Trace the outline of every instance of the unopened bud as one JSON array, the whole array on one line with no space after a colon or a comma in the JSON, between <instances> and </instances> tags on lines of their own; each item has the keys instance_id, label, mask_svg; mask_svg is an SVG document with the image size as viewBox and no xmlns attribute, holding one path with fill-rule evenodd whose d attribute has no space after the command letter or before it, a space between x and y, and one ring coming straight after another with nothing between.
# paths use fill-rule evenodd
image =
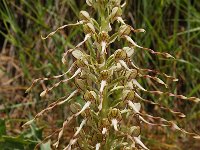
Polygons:
<instances>
[{"instance_id":1,"label":"unopened bud","mask_svg":"<svg viewBox=\"0 0 200 150\"><path fill-rule=\"evenodd\" d=\"M110 3L114 6L120 6L121 0L110 0Z\"/></svg>"},{"instance_id":2,"label":"unopened bud","mask_svg":"<svg viewBox=\"0 0 200 150\"><path fill-rule=\"evenodd\" d=\"M111 15L110 13L110 18L112 23L118 18L116 17L120 17L122 15L122 11L120 7L114 7L112 10Z\"/></svg>"},{"instance_id":3,"label":"unopened bud","mask_svg":"<svg viewBox=\"0 0 200 150\"><path fill-rule=\"evenodd\" d=\"M140 134L141 130L140 126L132 126L130 129L130 135L135 136L133 137L138 137Z\"/></svg>"},{"instance_id":4,"label":"unopened bud","mask_svg":"<svg viewBox=\"0 0 200 150\"><path fill-rule=\"evenodd\" d=\"M110 122L108 118L103 118L101 121L101 126L104 127L108 127L110 124Z\"/></svg>"},{"instance_id":5,"label":"unopened bud","mask_svg":"<svg viewBox=\"0 0 200 150\"><path fill-rule=\"evenodd\" d=\"M84 55L83 52L77 49L76 49L72 51L72 55L77 59L81 59Z\"/></svg>"},{"instance_id":6,"label":"unopened bud","mask_svg":"<svg viewBox=\"0 0 200 150\"><path fill-rule=\"evenodd\" d=\"M95 32L96 34L95 29L92 23L88 23L84 25L83 24L83 29L85 34L95 34Z\"/></svg>"},{"instance_id":7,"label":"unopened bud","mask_svg":"<svg viewBox=\"0 0 200 150\"><path fill-rule=\"evenodd\" d=\"M107 80L109 76L109 71L108 70L104 70L100 72L101 78L101 80Z\"/></svg>"},{"instance_id":8,"label":"unopened bud","mask_svg":"<svg viewBox=\"0 0 200 150\"><path fill-rule=\"evenodd\" d=\"M112 121L112 118L117 118L115 119L121 120L122 117L121 114L120 110L116 108L114 108L110 110L108 115L109 119L110 117Z\"/></svg>"},{"instance_id":9,"label":"unopened bud","mask_svg":"<svg viewBox=\"0 0 200 150\"><path fill-rule=\"evenodd\" d=\"M132 90L123 90L122 97L123 100L126 101L124 100L129 100L133 101L135 98L135 92Z\"/></svg>"},{"instance_id":10,"label":"unopened bud","mask_svg":"<svg viewBox=\"0 0 200 150\"><path fill-rule=\"evenodd\" d=\"M127 71L126 70L126 75L125 76L127 77L128 81L132 81L131 80L136 78L138 73L139 72L135 69L131 69Z\"/></svg>"},{"instance_id":11,"label":"unopened bud","mask_svg":"<svg viewBox=\"0 0 200 150\"><path fill-rule=\"evenodd\" d=\"M92 4L92 0L86 0L86 2L88 6L92 6L93 2Z\"/></svg>"},{"instance_id":12,"label":"unopened bud","mask_svg":"<svg viewBox=\"0 0 200 150\"><path fill-rule=\"evenodd\" d=\"M88 12L86 11L80 11L80 19L82 20L89 21L91 18Z\"/></svg>"},{"instance_id":13,"label":"unopened bud","mask_svg":"<svg viewBox=\"0 0 200 150\"><path fill-rule=\"evenodd\" d=\"M125 35L129 35L131 31L131 27L127 25L122 25L121 27L120 25L119 32L120 37L121 36Z\"/></svg>"},{"instance_id":14,"label":"unopened bud","mask_svg":"<svg viewBox=\"0 0 200 150\"><path fill-rule=\"evenodd\" d=\"M75 84L77 87L79 89L83 91L87 90L86 89L86 81L82 79L75 78Z\"/></svg>"},{"instance_id":15,"label":"unopened bud","mask_svg":"<svg viewBox=\"0 0 200 150\"><path fill-rule=\"evenodd\" d=\"M76 103L72 103L70 106L70 108L71 112L75 114L76 113L80 111L81 109L81 105L80 104L75 102Z\"/></svg>"},{"instance_id":16,"label":"unopened bud","mask_svg":"<svg viewBox=\"0 0 200 150\"><path fill-rule=\"evenodd\" d=\"M103 31L101 33L100 31L99 38L99 42L105 41L106 42L110 41L109 40L109 36L107 32Z\"/></svg>"},{"instance_id":17,"label":"unopened bud","mask_svg":"<svg viewBox=\"0 0 200 150\"><path fill-rule=\"evenodd\" d=\"M85 59L77 59L76 62L76 66L79 68L83 68L87 66L87 62L85 61L83 60Z\"/></svg>"},{"instance_id":18,"label":"unopened bud","mask_svg":"<svg viewBox=\"0 0 200 150\"><path fill-rule=\"evenodd\" d=\"M81 112L81 116L85 118L89 116L90 115L90 111L88 107L85 111ZM92 123L90 122L92 121L88 122L88 123Z\"/></svg>"},{"instance_id":19,"label":"unopened bud","mask_svg":"<svg viewBox=\"0 0 200 150\"><path fill-rule=\"evenodd\" d=\"M44 97L47 93L47 91L45 89L42 93L41 91L40 97Z\"/></svg>"},{"instance_id":20,"label":"unopened bud","mask_svg":"<svg viewBox=\"0 0 200 150\"><path fill-rule=\"evenodd\" d=\"M85 97L83 98L87 101L95 101L97 97L97 94L93 91L89 91L87 90L83 97Z\"/></svg>"},{"instance_id":21,"label":"unopened bud","mask_svg":"<svg viewBox=\"0 0 200 150\"><path fill-rule=\"evenodd\" d=\"M145 29L137 29L133 31L136 32L144 32L142 33L146 32Z\"/></svg>"},{"instance_id":22,"label":"unopened bud","mask_svg":"<svg viewBox=\"0 0 200 150\"><path fill-rule=\"evenodd\" d=\"M129 47L125 47L122 49L126 52L128 57L131 57L134 53L134 49Z\"/></svg>"},{"instance_id":23,"label":"unopened bud","mask_svg":"<svg viewBox=\"0 0 200 150\"><path fill-rule=\"evenodd\" d=\"M116 50L114 54L115 60L125 60L127 57L127 55L125 51L121 49L117 49L119 50Z\"/></svg>"}]
</instances>

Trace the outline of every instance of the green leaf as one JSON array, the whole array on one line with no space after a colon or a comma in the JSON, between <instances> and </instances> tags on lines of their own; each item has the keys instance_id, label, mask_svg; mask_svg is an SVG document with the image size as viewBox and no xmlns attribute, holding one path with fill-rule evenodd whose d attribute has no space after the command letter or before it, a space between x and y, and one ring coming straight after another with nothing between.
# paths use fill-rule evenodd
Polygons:
<instances>
[{"instance_id":1,"label":"green leaf","mask_svg":"<svg viewBox=\"0 0 200 150\"><path fill-rule=\"evenodd\" d=\"M40 147L41 149L42 150L52 150L51 147L51 140L49 140L49 141L43 144L42 143Z\"/></svg>"},{"instance_id":2,"label":"green leaf","mask_svg":"<svg viewBox=\"0 0 200 150\"><path fill-rule=\"evenodd\" d=\"M6 131L5 120L0 119L0 138L2 135L6 135Z\"/></svg>"},{"instance_id":3,"label":"green leaf","mask_svg":"<svg viewBox=\"0 0 200 150\"><path fill-rule=\"evenodd\" d=\"M77 59L79 59L83 57L83 53L79 50L74 50L72 53L73 56Z\"/></svg>"},{"instance_id":4,"label":"green leaf","mask_svg":"<svg viewBox=\"0 0 200 150\"><path fill-rule=\"evenodd\" d=\"M30 149L34 148L34 147L37 142L37 141L30 140L19 137L4 136L3 135L1 139L0 137L0 146L2 150L19 150Z\"/></svg>"}]
</instances>

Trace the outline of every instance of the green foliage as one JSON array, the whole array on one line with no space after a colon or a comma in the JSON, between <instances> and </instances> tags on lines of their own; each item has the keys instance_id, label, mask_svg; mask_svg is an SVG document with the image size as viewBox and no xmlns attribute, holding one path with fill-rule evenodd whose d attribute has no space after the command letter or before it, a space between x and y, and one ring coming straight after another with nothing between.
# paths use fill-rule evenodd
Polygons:
<instances>
[{"instance_id":1,"label":"green foliage","mask_svg":"<svg viewBox=\"0 0 200 150\"><path fill-rule=\"evenodd\" d=\"M38 142L38 140L42 138L42 129L39 129L37 128L33 125L32 124L31 129L27 130L28 131L23 132L16 136L9 135L5 132L7 132L6 127L6 121L4 120L0 120L0 144L1 150L14 150L12 149L21 150L25 150L34 149L34 148ZM41 145L41 149L46 150L50 150L50 141Z\"/></svg>"}]
</instances>

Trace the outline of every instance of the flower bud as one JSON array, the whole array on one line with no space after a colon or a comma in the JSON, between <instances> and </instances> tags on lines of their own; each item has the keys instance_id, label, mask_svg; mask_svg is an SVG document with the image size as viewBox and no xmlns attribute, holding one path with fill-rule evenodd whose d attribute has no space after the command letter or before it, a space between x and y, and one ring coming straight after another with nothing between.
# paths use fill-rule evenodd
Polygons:
<instances>
[{"instance_id":1,"label":"flower bud","mask_svg":"<svg viewBox=\"0 0 200 150\"><path fill-rule=\"evenodd\" d=\"M81 112L81 116L85 118L89 116L90 116L90 111L88 107L85 111ZM91 123L90 121L89 123Z\"/></svg>"},{"instance_id":2,"label":"flower bud","mask_svg":"<svg viewBox=\"0 0 200 150\"><path fill-rule=\"evenodd\" d=\"M132 81L131 80L136 78L138 73L139 72L135 69L131 69L127 71L126 72L125 76L127 77L128 81Z\"/></svg>"},{"instance_id":3,"label":"flower bud","mask_svg":"<svg viewBox=\"0 0 200 150\"><path fill-rule=\"evenodd\" d=\"M95 32L96 34L95 29L92 23L88 23L84 25L83 24L83 29L85 34L95 34Z\"/></svg>"},{"instance_id":4,"label":"flower bud","mask_svg":"<svg viewBox=\"0 0 200 150\"><path fill-rule=\"evenodd\" d=\"M47 90L44 90L44 91L40 93L40 97L42 97L46 96L47 92Z\"/></svg>"},{"instance_id":5,"label":"flower bud","mask_svg":"<svg viewBox=\"0 0 200 150\"><path fill-rule=\"evenodd\" d=\"M128 100L133 101L135 97L135 92L132 90L123 90L122 97L123 101Z\"/></svg>"},{"instance_id":6,"label":"flower bud","mask_svg":"<svg viewBox=\"0 0 200 150\"><path fill-rule=\"evenodd\" d=\"M125 47L122 49L126 52L128 57L131 57L134 53L134 49L129 47Z\"/></svg>"},{"instance_id":7,"label":"flower bud","mask_svg":"<svg viewBox=\"0 0 200 150\"><path fill-rule=\"evenodd\" d=\"M107 119L109 118L103 118L101 121L101 126L104 127L108 127L110 124L109 120Z\"/></svg>"},{"instance_id":8,"label":"flower bud","mask_svg":"<svg viewBox=\"0 0 200 150\"><path fill-rule=\"evenodd\" d=\"M127 57L127 55L125 51L121 49L117 49L119 50L116 50L114 54L115 60L125 60Z\"/></svg>"},{"instance_id":9,"label":"flower bud","mask_svg":"<svg viewBox=\"0 0 200 150\"><path fill-rule=\"evenodd\" d=\"M110 18L112 23L118 18L116 17L120 17L122 15L122 11L120 7L114 7L112 10L111 15L110 13Z\"/></svg>"},{"instance_id":10,"label":"flower bud","mask_svg":"<svg viewBox=\"0 0 200 150\"><path fill-rule=\"evenodd\" d=\"M119 120L123 119L122 118L120 110L116 108L114 108L109 111L108 116L110 119L111 121L114 117L115 118Z\"/></svg>"},{"instance_id":11,"label":"flower bud","mask_svg":"<svg viewBox=\"0 0 200 150\"><path fill-rule=\"evenodd\" d=\"M108 118L104 118L98 122L98 127L104 129L102 128L106 128L110 126L110 122Z\"/></svg>"},{"instance_id":12,"label":"flower bud","mask_svg":"<svg viewBox=\"0 0 200 150\"><path fill-rule=\"evenodd\" d=\"M80 18L81 20L90 21L91 18L88 12L86 11L80 11Z\"/></svg>"},{"instance_id":13,"label":"flower bud","mask_svg":"<svg viewBox=\"0 0 200 150\"><path fill-rule=\"evenodd\" d=\"M97 94L93 91L89 91L87 90L83 97L85 97L83 98L87 101L95 101L97 97Z\"/></svg>"},{"instance_id":14,"label":"flower bud","mask_svg":"<svg viewBox=\"0 0 200 150\"><path fill-rule=\"evenodd\" d=\"M101 80L107 80L109 76L109 71L108 70L104 70L100 72Z\"/></svg>"},{"instance_id":15,"label":"flower bud","mask_svg":"<svg viewBox=\"0 0 200 150\"><path fill-rule=\"evenodd\" d=\"M82 79L86 79L88 76L88 72L86 70L82 70L80 76Z\"/></svg>"},{"instance_id":16,"label":"flower bud","mask_svg":"<svg viewBox=\"0 0 200 150\"><path fill-rule=\"evenodd\" d=\"M121 0L110 0L110 3L114 6L120 6Z\"/></svg>"},{"instance_id":17,"label":"flower bud","mask_svg":"<svg viewBox=\"0 0 200 150\"><path fill-rule=\"evenodd\" d=\"M119 32L119 36L128 35L129 35L131 31L131 27L127 25L122 25L121 27L120 25Z\"/></svg>"},{"instance_id":18,"label":"flower bud","mask_svg":"<svg viewBox=\"0 0 200 150\"><path fill-rule=\"evenodd\" d=\"M72 51L72 55L77 59L79 59L83 57L84 56L83 52L77 49L76 49Z\"/></svg>"},{"instance_id":19,"label":"flower bud","mask_svg":"<svg viewBox=\"0 0 200 150\"><path fill-rule=\"evenodd\" d=\"M86 81L82 79L75 78L75 84L77 87L79 89L83 91L86 90Z\"/></svg>"},{"instance_id":20,"label":"flower bud","mask_svg":"<svg viewBox=\"0 0 200 150\"><path fill-rule=\"evenodd\" d=\"M102 120L98 122L98 126L101 130L102 134L106 134L109 127L110 126L110 122L108 118L103 118Z\"/></svg>"},{"instance_id":21,"label":"flower bud","mask_svg":"<svg viewBox=\"0 0 200 150\"><path fill-rule=\"evenodd\" d=\"M80 111L81 109L81 105L80 104L75 102L76 103L72 103L70 106L70 108L71 112L75 114L76 113Z\"/></svg>"},{"instance_id":22,"label":"flower bud","mask_svg":"<svg viewBox=\"0 0 200 150\"><path fill-rule=\"evenodd\" d=\"M86 0L86 2L88 6L92 6L93 3L91 2L94 0Z\"/></svg>"},{"instance_id":23,"label":"flower bud","mask_svg":"<svg viewBox=\"0 0 200 150\"><path fill-rule=\"evenodd\" d=\"M109 36L107 32L103 31L101 33L100 31L99 38L99 42L103 41L107 42L109 40Z\"/></svg>"},{"instance_id":24,"label":"flower bud","mask_svg":"<svg viewBox=\"0 0 200 150\"><path fill-rule=\"evenodd\" d=\"M82 58L83 59L77 59L76 62L76 66L79 68L83 68L87 66L87 61Z\"/></svg>"},{"instance_id":25,"label":"flower bud","mask_svg":"<svg viewBox=\"0 0 200 150\"><path fill-rule=\"evenodd\" d=\"M129 131L130 135L132 135L134 137L138 137L140 135L141 131L141 130L140 126L134 126L130 127L130 133Z\"/></svg>"}]
</instances>

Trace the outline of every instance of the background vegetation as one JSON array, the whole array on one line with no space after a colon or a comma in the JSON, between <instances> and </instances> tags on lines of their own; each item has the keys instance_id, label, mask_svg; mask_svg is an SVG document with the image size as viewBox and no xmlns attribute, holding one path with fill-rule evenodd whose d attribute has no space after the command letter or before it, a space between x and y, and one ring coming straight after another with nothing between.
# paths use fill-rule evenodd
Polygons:
<instances>
[{"instance_id":1,"label":"background vegetation","mask_svg":"<svg viewBox=\"0 0 200 150\"><path fill-rule=\"evenodd\" d=\"M34 79L41 77L56 75L68 69L61 62L62 53L67 49L78 43L82 40L84 35L79 33L83 29L72 27L61 31L55 35L50 39L43 41L39 36L46 35L61 25L78 21L78 15L80 10L88 9L84 0L19 0L15 1L9 0L1 0L0 5L0 146L3 150L24 149L31 150L40 141L55 130L61 125L63 117L67 116L67 111L64 107L56 109L52 112L46 115L30 128L24 129L20 126L24 123L38 112L46 107L50 102L63 96L65 93L70 91L70 87L75 85L62 85L53 92L51 96L46 99L40 99L39 94L45 86L43 82L35 88L29 95L24 92ZM134 37L138 44L151 48L157 51L164 51L169 53L177 58L174 60L166 60L155 57L147 53L136 53L133 59L140 67L155 69L178 78L180 80L175 84L167 81L171 92L188 96L193 96L200 97L200 5L199 0L128 0L124 12L124 17L127 22L135 28L144 28L147 33L138 35ZM152 149L171 149L178 150L187 149L195 150L200 149L199 141L196 141L188 136L163 128L154 128L144 125L142 133L145 143ZM188 102L165 97L160 98L151 96L146 96L146 98L159 102L166 106L182 111L187 117L184 119L175 118L178 124L186 129L200 134L200 105ZM156 108L146 104L143 111L159 114L168 119L173 119L171 115L157 111ZM144 87L157 89L156 85L150 81L142 83ZM40 147L45 150L50 149L51 141L48 141ZM92 15L96 15L91 10L88 10ZM73 59L69 57L68 59L69 63ZM48 85L53 83L47 82Z\"/></svg>"}]
</instances>

